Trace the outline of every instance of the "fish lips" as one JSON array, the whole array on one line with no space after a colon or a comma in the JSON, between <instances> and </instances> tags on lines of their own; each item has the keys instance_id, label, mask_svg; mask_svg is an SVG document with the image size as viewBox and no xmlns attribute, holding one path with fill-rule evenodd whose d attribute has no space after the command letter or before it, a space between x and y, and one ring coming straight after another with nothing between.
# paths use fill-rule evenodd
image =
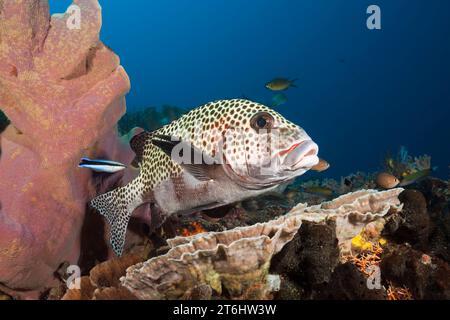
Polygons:
<instances>
[{"instance_id":1,"label":"fish lips","mask_svg":"<svg viewBox=\"0 0 450 320\"><path fill-rule=\"evenodd\" d=\"M267 166L253 165L247 164L248 175L237 175L229 165L224 166L226 175L241 186L247 189L266 189L286 182L297 176L301 175L320 162L317 155L319 149L317 144L309 139L292 145L289 149L279 152Z\"/></svg>"},{"instance_id":2,"label":"fish lips","mask_svg":"<svg viewBox=\"0 0 450 320\"><path fill-rule=\"evenodd\" d=\"M319 149L317 144L311 140L305 140L301 142L294 145L289 149L281 163L283 169L287 171L297 171L301 170L305 171L308 170L319 163L318 153Z\"/></svg>"}]
</instances>

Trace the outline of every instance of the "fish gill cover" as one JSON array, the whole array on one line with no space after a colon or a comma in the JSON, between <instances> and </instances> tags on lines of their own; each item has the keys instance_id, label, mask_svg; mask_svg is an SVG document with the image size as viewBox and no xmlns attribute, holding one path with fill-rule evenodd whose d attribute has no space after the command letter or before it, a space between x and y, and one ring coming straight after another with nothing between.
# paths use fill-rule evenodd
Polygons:
<instances>
[{"instance_id":1,"label":"fish gill cover","mask_svg":"<svg viewBox=\"0 0 450 320\"><path fill-rule=\"evenodd\" d=\"M89 0L61 1L30 0L26 1L0 0L0 299L302 299L449 299L450 271L449 165L448 128L450 29L444 10L449 4L424 4L419 1L379 1L374 8L354 1L330 3L291 0L247 2L235 0L221 2L176 0L140 3L138 7L114 1ZM202 160L191 164L173 158L175 149ZM268 172L259 170L268 162Z\"/></svg>"}]
</instances>

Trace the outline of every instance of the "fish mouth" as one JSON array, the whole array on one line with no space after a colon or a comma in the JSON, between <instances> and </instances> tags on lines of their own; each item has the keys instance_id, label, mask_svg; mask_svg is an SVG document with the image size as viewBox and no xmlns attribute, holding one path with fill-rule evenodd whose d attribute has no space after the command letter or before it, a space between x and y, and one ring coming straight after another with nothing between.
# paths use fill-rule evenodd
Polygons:
<instances>
[{"instance_id":1,"label":"fish mouth","mask_svg":"<svg viewBox=\"0 0 450 320\"><path fill-rule=\"evenodd\" d=\"M288 149L280 152L280 156L285 156L282 161L282 165L285 170L290 171L304 170L308 170L319 163L318 153L319 149L318 145L311 140L304 140L304 141L297 143L293 145Z\"/></svg>"}]
</instances>

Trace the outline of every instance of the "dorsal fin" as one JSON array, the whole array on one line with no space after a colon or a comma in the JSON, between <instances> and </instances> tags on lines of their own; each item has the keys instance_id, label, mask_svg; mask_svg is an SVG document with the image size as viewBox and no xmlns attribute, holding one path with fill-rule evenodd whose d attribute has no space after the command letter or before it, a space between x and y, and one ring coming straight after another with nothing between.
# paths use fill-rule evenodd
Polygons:
<instances>
[{"instance_id":1,"label":"dorsal fin","mask_svg":"<svg viewBox=\"0 0 450 320\"><path fill-rule=\"evenodd\" d=\"M135 152L136 156L132 163L133 167L138 167L138 164L142 161L144 149L147 142L151 140L152 132L144 131L134 136L130 141L130 145L132 150Z\"/></svg>"}]
</instances>

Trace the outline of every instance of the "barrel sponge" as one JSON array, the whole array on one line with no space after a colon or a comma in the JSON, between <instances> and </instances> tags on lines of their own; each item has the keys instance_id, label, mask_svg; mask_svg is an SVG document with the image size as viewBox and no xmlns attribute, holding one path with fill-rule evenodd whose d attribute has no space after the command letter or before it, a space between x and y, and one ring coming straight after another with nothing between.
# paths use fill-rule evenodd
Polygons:
<instances>
[{"instance_id":1,"label":"barrel sponge","mask_svg":"<svg viewBox=\"0 0 450 320\"><path fill-rule=\"evenodd\" d=\"M124 157L131 157L131 152L122 145L117 137L116 123L125 112L125 95L130 89L129 79L117 56L98 39L101 26L101 8L96 0L75 0L73 4L79 9L81 19L80 29L68 27L67 21L71 16L71 12L50 16L48 2L44 0L22 0L16 1L0 0L0 107L11 123L1 134L0 185L0 281L3 291L39 292L52 284L54 272L62 262L76 262L80 253L80 232L88 200L94 195L95 191L90 181L90 173L77 169L77 162L82 155L94 156L99 153L125 161Z\"/></svg>"}]
</instances>

